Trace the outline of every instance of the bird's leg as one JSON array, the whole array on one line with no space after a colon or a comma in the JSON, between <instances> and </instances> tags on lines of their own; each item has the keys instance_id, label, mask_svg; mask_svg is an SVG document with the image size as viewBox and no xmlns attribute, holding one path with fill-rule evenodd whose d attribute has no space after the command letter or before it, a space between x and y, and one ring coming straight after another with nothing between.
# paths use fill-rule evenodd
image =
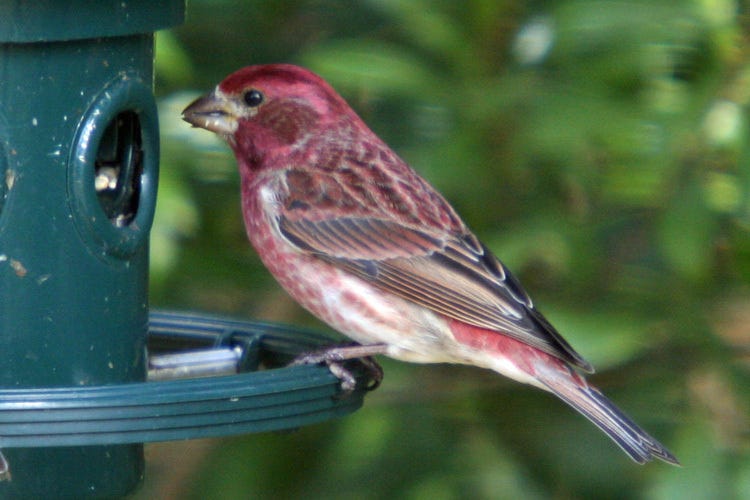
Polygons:
<instances>
[{"instance_id":1,"label":"bird's leg","mask_svg":"<svg viewBox=\"0 0 750 500\"><path fill-rule=\"evenodd\" d=\"M341 380L341 387L345 397L356 388L356 380L350 369L345 366L347 361L356 361L364 368L373 382L365 389L373 390L379 386L383 377L383 370L372 356L386 353L386 344L372 344L366 345L348 344L346 345L338 345L302 354L295 358L289 365L321 364L325 363L333 374Z\"/></svg>"}]
</instances>

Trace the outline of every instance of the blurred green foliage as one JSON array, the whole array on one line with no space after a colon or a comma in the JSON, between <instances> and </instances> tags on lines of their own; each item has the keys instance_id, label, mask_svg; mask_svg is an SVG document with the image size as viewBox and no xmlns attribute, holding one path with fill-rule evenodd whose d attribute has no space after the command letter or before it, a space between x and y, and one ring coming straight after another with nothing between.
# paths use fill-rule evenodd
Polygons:
<instances>
[{"instance_id":1,"label":"blurred green foliage","mask_svg":"<svg viewBox=\"0 0 750 500\"><path fill-rule=\"evenodd\" d=\"M481 370L454 366L416 366L385 360L386 380L360 411L343 420L284 434L253 435L217 441L155 446L143 497L233 498L750 498L750 379L750 148L748 144L750 85L749 5L728 0L597 1L563 0L554 2L413 0L243 2L191 0L185 25L157 36L157 79L163 139L162 172L152 252L152 304L322 326L290 302L265 272L246 241L239 208L238 178L230 151L209 133L191 129L178 118L182 107L240 66L287 61L311 67L342 93L372 128L452 201L469 225L514 270L541 308L572 344L599 369L593 382L681 458L685 467L635 466L593 426L552 397ZM170 446L188 447L180 460L157 459Z\"/></svg>"}]
</instances>

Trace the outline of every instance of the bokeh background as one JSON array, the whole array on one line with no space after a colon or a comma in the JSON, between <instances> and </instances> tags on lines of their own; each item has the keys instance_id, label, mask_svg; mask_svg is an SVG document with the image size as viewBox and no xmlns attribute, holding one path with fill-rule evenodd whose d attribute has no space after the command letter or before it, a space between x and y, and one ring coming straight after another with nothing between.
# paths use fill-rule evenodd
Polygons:
<instances>
[{"instance_id":1,"label":"bokeh background","mask_svg":"<svg viewBox=\"0 0 750 500\"><path fill-rule=\"evenodd\" d=\"M238 174L229 149L204 130L192 130L178 118L182 107L234 70L254 63L293 62L316 70L344 95L370 126L449 199L473 230L514 270L544 312L576 348L599 369L592 381L677 455L685 466L635 465L591 424L553 397L478 369L440 365L410 365L384 359L385 381L360 410L347 418L295 431L147 446L148 476L139 498L427 498L750 498L750 148L748 144L750 85L750 12L747 2L726 0L516 1L471 0L253 1L190 0L185 25L157 35L157 79L163 146L159 199L152 249L152 306L196 310L305 325L336 335L291 302L264 270L246 240L239 209Z\"/></svg>"}]
</instances>

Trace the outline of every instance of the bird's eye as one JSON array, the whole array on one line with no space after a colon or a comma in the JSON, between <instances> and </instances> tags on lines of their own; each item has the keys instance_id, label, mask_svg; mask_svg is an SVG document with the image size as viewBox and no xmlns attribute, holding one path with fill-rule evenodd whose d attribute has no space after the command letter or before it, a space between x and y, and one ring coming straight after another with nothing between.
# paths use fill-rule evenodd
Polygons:
<instances>
[{"instance_id":1,"label":"bird's eye","mask_svg":"<svg viewBox=\"0 0 750 500\"><path fill-rule=\"evenodd\" d=\"M264 101L264 97L262 93L256 89L252 89L245 92L243 96L244 101L247 106L252 107L256 107L260 105Z\"/></svg>"}]
</instances>

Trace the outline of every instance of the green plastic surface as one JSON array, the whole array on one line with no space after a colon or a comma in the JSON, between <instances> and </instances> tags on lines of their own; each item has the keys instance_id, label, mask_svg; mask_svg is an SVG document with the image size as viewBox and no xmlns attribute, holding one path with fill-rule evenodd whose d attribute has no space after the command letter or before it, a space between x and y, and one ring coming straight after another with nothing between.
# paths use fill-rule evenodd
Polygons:
<instances>
[{"instance_id":1,"label":"green plastic surface","mask_svg":"<svg viewBox=\"0 0 750 500\"><path fill-rule=\"evenodd\" d=\"M284 364L297 355L332 343L331 339L303 330L277 325L180 313L156 312L151 314L151 344L179 346L183 350L240 346L244 353L243 365L246 372L228 376L90 387L0 390L0 447L83 446L188 439L294 428L341 416L360 408L368 381L361 372L357 390L346 396L340 396L340 381L324 366L298 366L255 371L261 362L266 365ZM7 455L12 461L14 450L7 450Z\"/></svg>"},{"instance_id":2,"label":"green plastic surface","mask_svg":"<svg viewBox=\"0 0 750 500\"><path fill-rule=\"evenodd\" d=\"M0 42L29 42L69 40L151 33L160 29L181 24L184 20L185 0L5 0L0 3Z\"/></svg>"},{"instance_id":3,"label":"green plastic surface","mask_svg":"<svg viewBox=\"0 0 750 500\"><path fill-rule=\"evenodd\" d=\"M147 332L148 235L155 202L158 160L158 126L151 90L153 78L153 31L181 22L184 10L182 1L37 1L0 1L0 185L0 353L0 388L81 387L142 381L145 377L144 351ZM143 467L142 445L31 449L8 453L14 481L0 483L0 497L47 497L53 484L55 495L71 497L123 495L132 490L141 478ZM97 191L94 180L116 171L111 167L123 158L135 159L130 176L121 176L116 188ZM106 200L115 199L122 214L105 212ZM87 117L94 117L95 126L87 128ZM126 199L117 196L122 188Z\"/></svg>"}]
</instances>

